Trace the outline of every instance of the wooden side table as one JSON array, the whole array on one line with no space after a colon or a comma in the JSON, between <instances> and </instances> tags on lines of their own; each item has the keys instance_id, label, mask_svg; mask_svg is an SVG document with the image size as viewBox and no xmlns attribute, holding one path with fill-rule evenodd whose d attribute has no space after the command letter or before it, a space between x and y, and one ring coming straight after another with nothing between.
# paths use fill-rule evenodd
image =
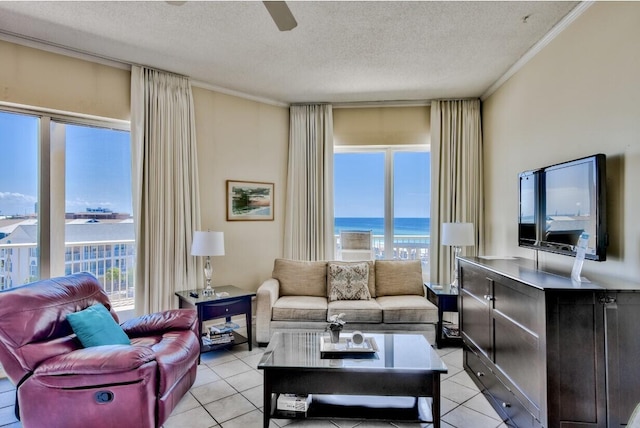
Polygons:
<instances>
[{"instance_id":1,"label":"wooden side table","mask_svg":"<svg viewBox=\"0 0 640 428\"><path fill-rule=\"evenodd\" d=\"M458 336L454 336L445 332L443 328L443 312L458 312L458 287L453 288L448 284L440 285L438 284L424 283L427 293L428 300L438 307L438 322L436 328L436 348L449 345L460 346L462 342L458 329ZM458 328L458 324L454 326Z\"/></svg>"},{"instance_id":2,"label":"wooden side table","mask_svg":"<svg viewBox=\"0 0 640 428\"><path fill-rule=\"evenodd\" d=\"M257 293L244 290L231 285L214 287L214 295L205 296L204 289L188 290L174 293L179 299L179 308L194 308L197 310L199 326L199 336L201 339L201 353L212 351L225 348L244 343L248 343L249 350L252 350L252 298ZM228 323L232 316L244 314L246 318L247 338L234 331L234 341L230 343L207 345L202 342L203 322L224 317ZM191 296L192 292L198 293L198 297Z\"/></svg>"}]
</instances>

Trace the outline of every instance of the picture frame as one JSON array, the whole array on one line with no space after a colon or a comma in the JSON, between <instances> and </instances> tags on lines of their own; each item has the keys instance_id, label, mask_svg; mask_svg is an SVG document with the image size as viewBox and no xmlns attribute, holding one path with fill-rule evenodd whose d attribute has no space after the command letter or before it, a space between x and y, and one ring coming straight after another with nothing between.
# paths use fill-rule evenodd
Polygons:
<instances>
[{"instance_id":1,"label":"picture frame","mask_svg":"<svg viewBox=\"0 0 640 428\"><path fill-rule=\"evenodd\" d=\"M233 180L226 180L227 194L227 221L274 221L274 183Z\"/></svg>"}]
</instances>

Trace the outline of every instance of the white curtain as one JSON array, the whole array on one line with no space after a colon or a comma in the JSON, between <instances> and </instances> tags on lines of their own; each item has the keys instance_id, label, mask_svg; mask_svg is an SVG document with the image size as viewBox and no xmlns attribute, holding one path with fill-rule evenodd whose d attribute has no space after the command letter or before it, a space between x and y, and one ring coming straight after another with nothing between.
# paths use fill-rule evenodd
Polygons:
<instances>
[{"instance_id":1,"label":"white curtain","mask_svg":"<svg viewBox=\"0 0 640 428\"><path fill-rule=\"evenodd\" d=\"M136 234L136 313L143 314L174 308L176 303L175 291L194 287L196 283L196 260L190 254L193 231L200 227L200 216L194 111L191 87L188 78L133 65L131 85L131 126L134 214Z\"/></svg>"},{"instance_id":2,"label":"white curtain","mask_svg":"<svg viewBox=\"0 0 640 428\"><path fill-rule=\"evenodd\" d=\"M290 107L290 129L287 194L286 201L284 254L286 258L301 260L328 260L334 258L333 168L333 122L331 105L299 105Z\"/></svg>"},{"instance_id":3,"label":"white curtain","mask_svg":"<svg viewBox=\"0 0 640 428\"><path fill-rule=\"evenodd\" d=\"M483 202L483 156L480 100L438 100L431 103L431 125L432 181L431 210L430 277L432 283L450 283L455 261L452 248L440 245L441 224L451 222L473 222L476 242L473 247L462 247L462 255L472 256L481 253L483 242L484 207Z\"/></svg>"}]
</instances>

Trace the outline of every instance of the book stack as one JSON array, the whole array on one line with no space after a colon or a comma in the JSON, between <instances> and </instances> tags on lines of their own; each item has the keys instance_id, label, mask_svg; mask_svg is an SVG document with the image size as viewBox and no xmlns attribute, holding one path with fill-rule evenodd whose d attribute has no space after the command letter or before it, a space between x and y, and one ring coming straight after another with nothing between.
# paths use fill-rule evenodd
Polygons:
<instances>
[{"instance_id":1,"label":"book stack","mask_svg":"<svg viewBox=\"0 0 640 428\"><path fill-rule=\"evenodd\" d=\"M446 337L452 338L456 338L460 337L459 329L457 325L443 325L442 330Z\"/></svg>"},{"instance_id":2,"label":"book stack","mask_svg":"<svg viewBox=\"0 0 640 428\"><path fill-rule=\"evenodd\" d=\"M297 417L305 414L308 410L312 400L312 395L280 394L277 399L277 408L282 416L287 415L291 417Z\"/></svg>"},{"instance_id":3,"label":"book stack","mask_svg":"<svg viewBox=\"0 0 640 428\"><path fill-rule=\"evenodd\" d=\"M212 345L228 344L234 342L234 337L233 330L234 330L240 327L236 324L231 322L226 323L209 327L208 343L204 341L205 344Z\"/></svg>"}]
</instances>

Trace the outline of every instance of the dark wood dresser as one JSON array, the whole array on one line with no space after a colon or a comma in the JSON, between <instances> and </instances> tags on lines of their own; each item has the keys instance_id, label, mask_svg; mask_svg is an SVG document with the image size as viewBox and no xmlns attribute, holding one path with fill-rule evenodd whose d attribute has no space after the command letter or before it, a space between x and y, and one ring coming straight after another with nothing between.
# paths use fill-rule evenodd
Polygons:
<instances>
[{"instance_id":1,"label":"dark wood dresser","mask_svg":"<svg viewBox=\"0 0 640 428\"><path fill-rule=\"evenodd\" d=\"M617 289L591 283L573 283L570 278L537 270L530 259L499 259L461 258L459 262L460 296L459 308L461 333L464 345L464 367L499 413L518 427L580 428L595 427L623 428L640 398L640 335L635 334L640 322L640 290L622 286Z\"/></svg>"}]
</instances>

